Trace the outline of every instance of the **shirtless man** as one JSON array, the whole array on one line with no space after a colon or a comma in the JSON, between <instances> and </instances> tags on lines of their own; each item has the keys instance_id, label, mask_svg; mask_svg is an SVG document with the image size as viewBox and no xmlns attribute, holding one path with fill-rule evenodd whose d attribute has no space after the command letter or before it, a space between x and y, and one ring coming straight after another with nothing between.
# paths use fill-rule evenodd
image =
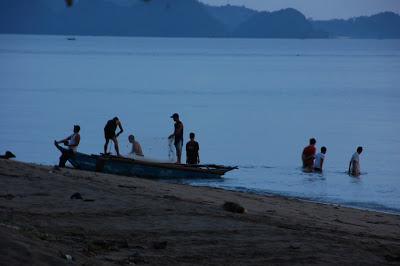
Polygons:
<instances>
[{"instance_id":1,"label":"shirtless man","mask_svg":"<svg viewBox=\"0 0 400 266\"><path fill-rule=\"evenodd\" d=\"M138 156L143 157L144 155L141 146L139 142L134 139L136 138L132 135L129 135L128 140L132 145L132 147L131 151L129 155L134 159Z\"/></svg>"},{"instance_id":2,"label":"shirtless man","mask_svg":"<svg viewBox=\"0 0 400 266\"><path fill-rule=\"evenodd\" d=\"M107 148L110 140L112 140L114 143L115 150L117 154L117 156L121 156L119 151L119 147L117 138L123 131L122 125L118 117L114 117L113 119L109 120L104 128L105 143L104 148L104 154L107 154ZM116 134L115 132L116 132L117 127L119 127L120 131Z\"/></svg>"},{"instance_id":3,"label":"shirtless man","mask_svg":"<svg viewBox=\"0 0 400 266\"><path fill-rule=\"evenodd\" d=\"M175 113L171 116L172 117L175 123L174 126L174 133L169 136L169 140L170 139L174 138L174 145L176 149L177 161L176 163L181 164L181 160L183 141L184 127L182 122L181 122L179 118L179 114Z\"/></svg>"}]
</instances>

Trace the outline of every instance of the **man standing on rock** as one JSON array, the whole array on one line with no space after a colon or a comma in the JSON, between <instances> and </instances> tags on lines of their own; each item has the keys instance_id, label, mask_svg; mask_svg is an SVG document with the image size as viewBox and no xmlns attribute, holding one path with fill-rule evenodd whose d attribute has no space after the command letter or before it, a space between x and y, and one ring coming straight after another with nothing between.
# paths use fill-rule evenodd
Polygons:
<instances>
[{"instance_id":1,"label":"man standing on rock","mask_svg":"<svg viewBox=\"0 0 400 266\"><path fill-rule=\"evenodd\" d=\"M174 128L174 133L169 136L169 140L170 139L174 138L174 145L176 149L177 161L176 163L181 164L181 160L183 141L184 127L182 122L180 121L178 113L174 113L171 117L175 121Z\"/></svg>"}]
</instances>

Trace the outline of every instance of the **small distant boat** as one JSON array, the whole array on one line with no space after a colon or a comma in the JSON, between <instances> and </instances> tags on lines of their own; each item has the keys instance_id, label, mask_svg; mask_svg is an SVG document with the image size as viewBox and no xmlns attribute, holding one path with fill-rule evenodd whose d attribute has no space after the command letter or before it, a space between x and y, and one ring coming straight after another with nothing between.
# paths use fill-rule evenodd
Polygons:
<instances>
[{"instance_id":1,"label":"small distant boat","mask_svg":"<svg viewBox=\"0 0 400 266\"><path fill-rule=\"evenodd\" d=\"M67 40L71 41L75 41L77 39L74 37L67 37Z\"/></svg>"},{"instance_id":2,"label":"small distant boat","mask_svg":"<svg viewBox=\"0 0 400 266\"><path fill-rule=\"evenodd\" d=\"M73 158L69 159L69 162L77 169L100 172L111 174L157 179L208 179L221 178L225 173L239 168L220 165L191 165L168 163L146 161L106 155L90 155L77 152Z\"/></svg>"}]
</instances>

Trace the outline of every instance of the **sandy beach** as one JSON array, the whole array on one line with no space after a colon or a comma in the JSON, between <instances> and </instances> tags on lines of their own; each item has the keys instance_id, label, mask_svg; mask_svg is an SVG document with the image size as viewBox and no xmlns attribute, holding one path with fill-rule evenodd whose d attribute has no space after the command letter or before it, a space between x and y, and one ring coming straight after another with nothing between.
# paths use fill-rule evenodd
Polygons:
<instances>
[{"instance_id":1,"label":"sandy beach","mask_svg":"<svg viewBox=\"0 0 400 266\"><path fill-rule=\"evenodd\" d=\"M11 161L0 160L0 265L61 265L65 264L86 265L302 265L400 265L400 216L308 202L273 196L263 196L202 187L170 184L149 180L87 172L70 169L63 169ZM223 209L224 202L236 202L246 209L245 213L233 213Z\"/></svg>"}]
</instances>

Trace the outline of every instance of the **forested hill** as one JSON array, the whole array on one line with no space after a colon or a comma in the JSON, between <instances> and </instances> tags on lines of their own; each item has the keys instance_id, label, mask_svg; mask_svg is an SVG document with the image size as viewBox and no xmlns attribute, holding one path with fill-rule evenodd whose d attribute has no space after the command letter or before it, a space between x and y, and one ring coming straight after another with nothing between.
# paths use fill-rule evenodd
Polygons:
<instances>
[{"instance_id":1,"label":"forested hill","mask_svg":"<svg viewBox=\"0 0 400 266\"><path fill-rule=\"evenodd\" d=\"M300 12L294 9L285 9L275 12L259 12L238 26L234 31L232 35L236 37L257 38L325 38L329 35L324 32L315 30L309 20Z\"/></svg>"},{"instance_id":2,"label":"forested hill","mask_svg":"<svg viewBox=\"0 0 400 266\"><path fill-rule=\"evenodd\" d=\"M398 14L388 12L369 17L361 17L348 20L313 21L308 19L300 12L291 8L273 12L260 12L244 7L227 5L220 7L206 5L196 0L75 0L73 7L67 8L64 0L0 0L0 33L41 34L82 35L135 36L176 37L203 37L268 38L317 38L336 37L365 38L400 38L400 19Z\"/></svg>"},{"instance_id":3,"label":"forested hill","mask_svg":"<svg viewBox=\"0 0 400 266\"><path fill-rule=\"evenodd\" d=\"M313 21L312 23L315 28L329 33L330 37L366 38L393 38L397 39L400 38L400 17L398 14L391 12L385 12L370 16L366 16L354 18L346 20L338 19L326 21Z\"/></svg>"},{"instance_id":4,"label":"forested hill","mask_svg":"<svg viewBox=\"0 0 400 266\"><path fill-rule=\"evenodd\" d=\"M115 1L105 0L81 0L77 2L70 8L66 8L64 0L0 0L0 32L5 33L59 34L76 35L147 36L178 37L206 37L223 36L225 32L225 25L210 15L203 4L195 0L169 0L133 1L126 5L119 4Z\"/></svg>"}]
</instances>

